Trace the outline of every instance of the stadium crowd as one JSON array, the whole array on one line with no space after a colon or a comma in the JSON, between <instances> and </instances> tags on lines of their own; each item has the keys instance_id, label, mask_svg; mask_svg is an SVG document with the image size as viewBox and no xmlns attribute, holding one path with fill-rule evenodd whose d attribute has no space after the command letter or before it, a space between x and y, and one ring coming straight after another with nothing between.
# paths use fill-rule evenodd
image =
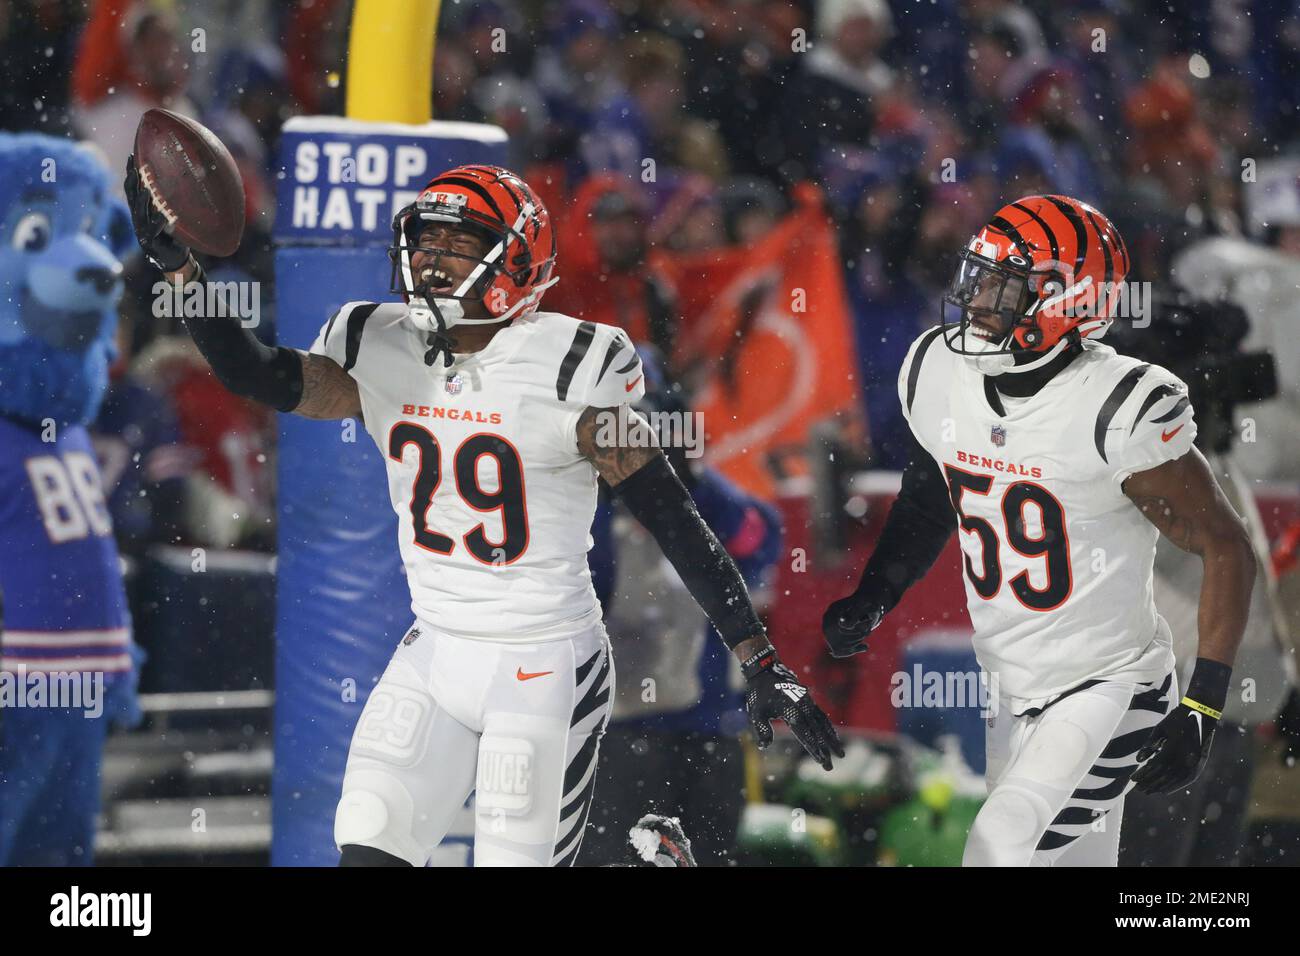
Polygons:
<instances>
[{"instance_id":1,"label":"stadium crowd","mask_svg":"<svg viewBox=\"0 0 1300 956\"><path fill-rule=\"evenodd\" d=\"M1293 219L1252 215L1246 188L1259 164L1300 160L1300 1L1258 0L1252 32L1223 18L1215 0L1021 0L443 0L431 86L434 118L497 124L509 133L512 165L542 192L560 229L560 281L544 307L618 325L666 357L669 375L689 384L697 357L682 346L696 300L683 292L681 262L710 251L754 248L812 194L838 248L838 278L851 320L851 352L870 468L901 468L905 429L895 391L895 373L917 331L934 323L959 250L993 210L1022 194L1065 193L1101 207L1117 223L1134 255L1130 280L1164 282L1179 251L1209 236L1243 237L1300 258L1300 200ZM0 54L9 80L0 91L0 128L83 138L99 146L112 170L123 169L140 112L159 105L199 118L231 148L245 179L248 230L236 256L207 266L210 278L259 282L264 335L274 336L273 228L280 128L293 115L342 114L349 0L0 0ZM119 544L128 556L159 542L274 550L274 418L268 411L229 394L217 383L176 319L154 316L151 269L137 255L129 265L113 384L94 429Z\"/></svg>"},{"instance_id":2,"label":"stadium crowd","mask_svg":"<svg viewBox=\"0 0 1300 956\"><path fill-rule=\"evenodd\" d=\"M452 0L443 3L432 87L435 118L496 123L510 133L513 163L545 188L562 228L562 281L547 303L621 325L672 355L677 306L664 256L755 242L788 210L793 183L818 182L838 233L874 466L898 467L900 423L892 377L914 332L933 320L956 250L999 202L1035 191L1066 192L1109 211L1134 249L1134 280L1160 279L1175 253L1199 237L1250 231L1242 199L1243 162L1299 151L1295 120L1300 89L1300 9L1289 0L1257 4L1255 33L1223 29L1210 2L940 0L925 4L864 0L559 0L547 3ZM122 167L139 112L158 104L197 116L219 134L239 159L246 185L250 228L240 254L224 266L261 282L264 303L273 303L270 246L278 130L289 115L341 112L349 2L226 0L13 0L0 8L0 48L10 80L0 95L0 127L79 135L101 146L114 170ZM269 542L268 418L220 394L182 337L150 315L147 270L136 267L126 300L120 392L148 386L108 402L103 426L128 437L136 485L202 474L194 501L151 524L136 514L118 525L146 538L186 537L221 544ZM247 503L238 527L215 519L232 499ZM131 429L123 404L167 426ZM142 500L130 492L114 497L121 518Z\"/></svg>"}]
</instances>

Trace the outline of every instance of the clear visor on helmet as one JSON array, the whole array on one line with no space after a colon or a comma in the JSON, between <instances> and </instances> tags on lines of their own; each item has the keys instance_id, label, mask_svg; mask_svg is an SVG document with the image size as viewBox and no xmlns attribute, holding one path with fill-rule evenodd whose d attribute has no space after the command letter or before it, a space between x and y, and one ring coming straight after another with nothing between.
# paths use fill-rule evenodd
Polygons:
<instances>
[{"instance_id":1,"label":"clear visor on helmet","mask_svg":"<svg viewBox=\"0 0 1300 956\"><path fill-rule=\"evenodd\" d=\"M943 326L955 330L945 334L945 339L953 350L963 354L987 354L993 349L1010 351L1011 331L1026 318L1034 297L1027 273L1010 268L969 252L964 252L943 303Z\"/></svg>"}]
</instances>

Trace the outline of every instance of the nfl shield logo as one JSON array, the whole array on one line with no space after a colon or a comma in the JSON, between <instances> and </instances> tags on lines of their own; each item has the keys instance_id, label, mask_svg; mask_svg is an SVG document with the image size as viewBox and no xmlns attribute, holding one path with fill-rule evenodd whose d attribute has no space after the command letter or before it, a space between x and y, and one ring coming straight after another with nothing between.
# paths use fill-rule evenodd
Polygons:
<instances>
[{"instance_id":1,"label":"nfl shield logo","mask_svg":"<svg viewBox=\"0 0 1300 956\"><path fill-rule=\"evenodd\" d=\"M446 379L445 385L445 389L448 394L453 395L459 394L463 386L462 380L460 374L456 373Z\"/></svg>"},{"instance_id":2,"label":"nfl shield logo","mask_svg":"<svg viewBox=\"0 0 1300 956\"><path fill-rule=\"evenodd\" d=\"M1006 441L1006 429L1000 425L993 425L991 431L991 442L997 446L1004 446Z\"/></svg>"}]
</instances>

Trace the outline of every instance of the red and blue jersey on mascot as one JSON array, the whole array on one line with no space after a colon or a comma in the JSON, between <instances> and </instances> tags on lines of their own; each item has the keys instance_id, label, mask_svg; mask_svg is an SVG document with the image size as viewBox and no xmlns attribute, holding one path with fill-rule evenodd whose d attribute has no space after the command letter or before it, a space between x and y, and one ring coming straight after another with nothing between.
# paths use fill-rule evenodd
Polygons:
<instances>
[{"instance_id":1,"label":"red and blue jersey on mascot","mask_svg":"<svg viewBox=\"0 0 1300 956\"><path fill-rule=\"evenodd\" d=\"M0 865L67 865L91 863L99 798L99 768L108 720L134 720L135 654L117 550L87 425L95 416L105 390L122 287L120 257L134 246L128 213L111 189L108 171L92 153L72 142L41 135L0 133L0 332L0 654Z\"/></svg>"}]
</instances>

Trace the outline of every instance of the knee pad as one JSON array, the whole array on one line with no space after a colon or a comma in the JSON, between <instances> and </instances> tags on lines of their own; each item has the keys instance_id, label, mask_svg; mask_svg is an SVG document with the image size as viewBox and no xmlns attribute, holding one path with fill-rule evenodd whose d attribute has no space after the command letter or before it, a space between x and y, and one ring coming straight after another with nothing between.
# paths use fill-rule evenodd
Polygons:
<instances>
[{"instance_id":1,"label":"knee pad","mask_svg":"<svg viewBox=\"0 0 1300 956\"><path fill-rule=\"evenodd\" d=\"M1027 790L1005 785L995 789L977 815L968 838L963 856L963 866L1024 866L1029 864L1042 834L1051 823L1050 808L1042 798Z\"/></svg>"},{"instance_id":2,"label":"knee pad","mask_svg":"<svg viewBox=\"0 0 1300 956\"><path fill-rule=\"evenodd\" d=\"M343 793L336 810L334 829L335 845L341 848L349 844L368 846L384 851L417 866L424 865L424 853L412 834L413 812L413 799L399 780L381 771L360 770L348 773L344 781Z\"/></svg>"},{"instance_id":3,"label":"knee pad","mask_svg":"<svg viewBox=\"0 0 1300 956\"><path fill-rule=\"evenodd\" d=\"M1017 761L1016 774L1027 776L1040 786L1050 790L1071 792L1091 765L1093 756L1088 735L1084 728L1069 720L1057 720L1039 728Z\"/></svg>"}]
</instances>

